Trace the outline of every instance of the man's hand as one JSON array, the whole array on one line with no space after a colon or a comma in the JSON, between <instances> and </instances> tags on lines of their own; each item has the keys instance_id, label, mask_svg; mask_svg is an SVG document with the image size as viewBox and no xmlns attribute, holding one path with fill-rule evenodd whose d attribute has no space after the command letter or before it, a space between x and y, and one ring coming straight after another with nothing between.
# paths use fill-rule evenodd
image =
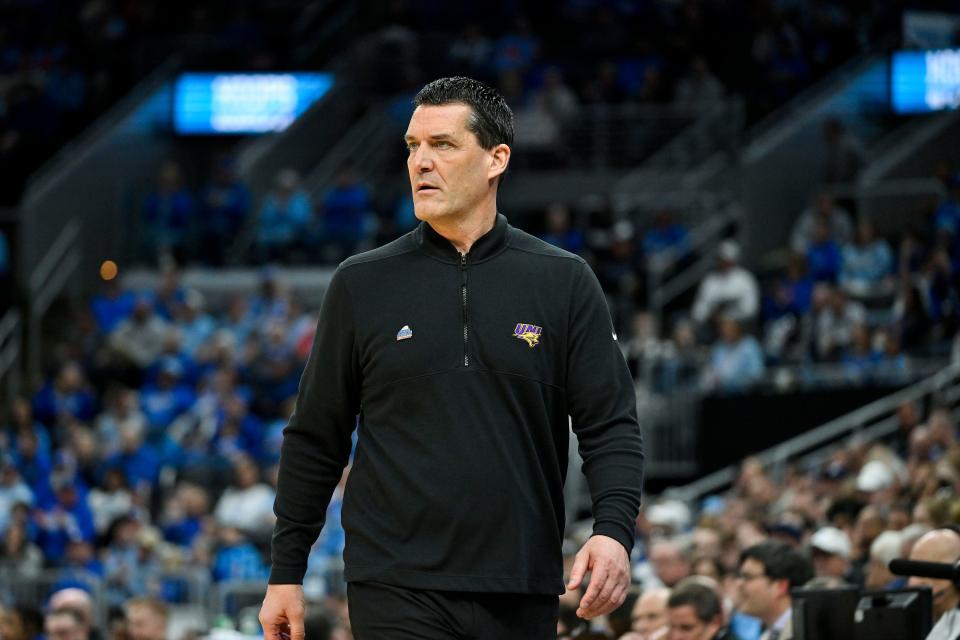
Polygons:
<instances>
[{"instance_id":1,"label":"man's hand","mask_svg":"<svg viewBox=\"0 0 960 640\"><path fill-rule=\"evenodd\" d=\"M580 585L585 573L589 570L591 574L589 585L576 612L577 616L588 619L611 612L624 602L630 583L630 570L629 559L623 544L609 537L601 535L593 535L576 555L567 588L574 589Z\"/></svg>"},{"instance_id":2,"label":"man's hand","mask_svg":"<svg viewBox=\"0 0 960 640\"><path fill-rule=\"evenodd\" d=\"M295 584L287 585L268 585L265 597L259 615L259 620L263 630L265 640L304 640L304 619L305 607L302 586Z\"/></svg>"}]
</instances>

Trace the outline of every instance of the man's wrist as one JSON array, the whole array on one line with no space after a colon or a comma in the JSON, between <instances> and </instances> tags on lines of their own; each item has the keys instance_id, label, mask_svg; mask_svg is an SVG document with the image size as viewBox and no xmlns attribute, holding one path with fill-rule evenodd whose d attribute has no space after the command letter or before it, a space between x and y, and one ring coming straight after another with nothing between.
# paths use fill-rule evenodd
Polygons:
<instances>
[{"instance_id":1,"label":"man's wrist","mask_svg":"<svg viewBox=\"0 0 960 640\"><path fill-rule=\"evenodd\" d=\"M267 585L280 585L284 584L301 586L306 569L306 567L300 566L279 565L275 564L271 567Z\"/></svg>"}]
</instances>

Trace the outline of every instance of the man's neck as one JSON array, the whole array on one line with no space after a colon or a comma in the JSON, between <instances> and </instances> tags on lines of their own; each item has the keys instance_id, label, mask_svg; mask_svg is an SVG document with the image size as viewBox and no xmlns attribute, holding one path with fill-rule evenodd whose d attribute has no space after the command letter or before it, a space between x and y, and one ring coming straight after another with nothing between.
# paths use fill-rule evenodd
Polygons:
<instances>
[{"instance_id":1,"label":"man's neck","mask_svg":"<svg viewBox=\"0 0 960 640\"><path fill-rule=\"evenodd\" d=\"M763 618L764 627L770 629L790 608L791 604L789 600L785 600L776 604L775 608L771 611L769 615Z\"/></svg>"},{"instance_id":2,"label":"man's neck","mask_svg":"<svg viewBox=\"0 0 960 640\"><path fill-rule=\"evenodd\" d=\"M490 231L495 226L496 218L496 211L493 207L489 212L485 212L481 215L468 216L444 225L444 221L433 221L429 223L434 230L449 241L462 255L466 255L476 241Z\"/></svg>"}]
</instances>

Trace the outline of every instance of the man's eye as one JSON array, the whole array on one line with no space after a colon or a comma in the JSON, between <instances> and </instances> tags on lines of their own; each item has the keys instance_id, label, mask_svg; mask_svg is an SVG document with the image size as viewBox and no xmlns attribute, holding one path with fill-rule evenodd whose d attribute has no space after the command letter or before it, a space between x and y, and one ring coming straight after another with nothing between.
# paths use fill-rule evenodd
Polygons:
<instances>
[{"instance_id":1,"label":"man's eye","mask_svg":"<svg viewBox=\"0 0 960 640\"><path fill-rule=\"evenodd\" d=\"M414 151L418 148L419 144L411 142L406 145L408 150L410 151Z\"/></svg>"},{"instance_id":2,"label":"man's eye","mask_svg":"<svg viewBox=\"0 0 960 640\"><path fill-rule=\"evenodd\" d=\"M449 148L452 146L449 142L443 141L438 141L435 146L442 149Z\"/></svg>"}]
</instances>

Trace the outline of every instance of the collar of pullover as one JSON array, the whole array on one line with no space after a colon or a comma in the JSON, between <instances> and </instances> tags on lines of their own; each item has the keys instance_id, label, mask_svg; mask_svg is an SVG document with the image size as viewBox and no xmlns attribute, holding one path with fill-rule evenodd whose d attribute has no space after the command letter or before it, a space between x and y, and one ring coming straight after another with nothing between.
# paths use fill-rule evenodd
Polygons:
<instances>
[{"instance_id":1,"label":"collar of pullover","mask_svg":"<svg viewBox=\"0 0 960 640\"><path fill-rule=\"evenodd\" d=\"M498 213L494 227L488 232L474 242L468 254L470 264L491 258L507 246L507 237L508 223L504 215ZM421 249L429 255L444 262L459 263L460 259L460 253L452 243L438 233L426 222L421 222L416 231L416 240Z\"/></svg>"}]
</instances>

